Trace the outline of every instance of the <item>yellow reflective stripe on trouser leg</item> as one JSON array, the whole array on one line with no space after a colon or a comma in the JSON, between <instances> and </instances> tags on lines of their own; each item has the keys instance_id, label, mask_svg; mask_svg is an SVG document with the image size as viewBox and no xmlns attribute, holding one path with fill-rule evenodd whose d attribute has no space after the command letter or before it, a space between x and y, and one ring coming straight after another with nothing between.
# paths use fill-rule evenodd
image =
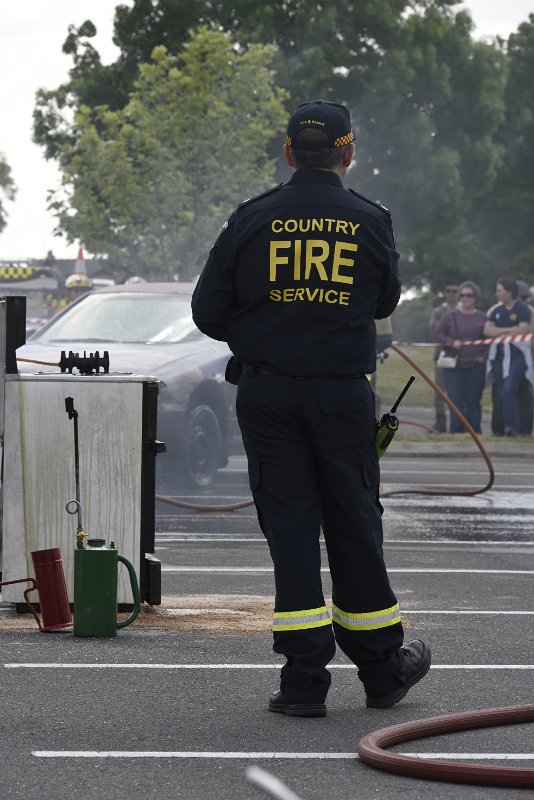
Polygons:
<instances>
[{"instance_id":1,"label":"yellow reflective stripe on trouser leg","mask_svg":"<svg viewBox=\"0 0 534 800\"><path fill-rule=\"evenodd\" d=\"M327 607L323 607L311 609L285 612L275 612L273 622L272 631L284 631L308 629L329 625L331 622Z\"/></svg>"},{"instance_id":2,"label":"yellow reflective stripe on trouser leg","mask_svg":"<svg viewBox=\"0 0 534 800\"><path fill-rule=\"evenodd\" d=\"M359 631L376 629L394 625L401 622L400 613L398 604L389 608L372 612L356 613L345 612L334 605L332 612L333 621L345 628L349 630Z\"/></svg>"}]
</instances>

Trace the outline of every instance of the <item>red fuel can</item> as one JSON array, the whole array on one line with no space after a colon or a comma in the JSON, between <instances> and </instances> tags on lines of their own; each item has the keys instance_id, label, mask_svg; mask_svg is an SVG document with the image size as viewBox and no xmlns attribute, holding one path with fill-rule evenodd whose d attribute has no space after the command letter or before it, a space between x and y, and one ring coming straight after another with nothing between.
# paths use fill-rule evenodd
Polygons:
<instances>
[{"instance_id":1,"label":"red fuel can","mask_svg":"<svg viewBox=\"0 0 534 800\"><path fill-rule=\"evenodd\" d=\"M42 631L52 631L71 626L72 620L60 549L56 548L33 551L31 554L34 568L43 623L39 622L39 626Z\"/></svg>"}]
</instances>

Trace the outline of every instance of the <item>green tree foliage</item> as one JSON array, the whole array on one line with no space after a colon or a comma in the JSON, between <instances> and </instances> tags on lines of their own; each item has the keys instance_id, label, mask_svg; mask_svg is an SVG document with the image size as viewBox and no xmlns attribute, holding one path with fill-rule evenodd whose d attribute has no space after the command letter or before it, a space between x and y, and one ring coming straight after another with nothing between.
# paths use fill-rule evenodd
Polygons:
<instances>
[{"instance_id":1,"label":"green tree foliage","mask_svg":"<svg viewBox=\"0 0 534 800\"><path fill-rule=\"evenodd\" d=\"M63 45L63 52L72 57L74 63L69 73L69 81L54 90L39 89L36 94L33 133L35 142L43 147L47 159L55 159L62 163L66 160L66 146L75 144L79 131L73 121L74 115L81 106L94 107L104 105L115 111L126 104L138 70L127 70L124 63L125 59L121 56L116 63L105 67L102 63L99 54L90 41L97 33L96 27L89 19L78 28L70 25L68 35ZM144 60L149 61L150 51Z\"/></svg>"},{"instance_id":2,"label":"green tree foliage","mask_svg":"<svg viewBox=\"0 0 534 800\"><path fill-rule=\"evenodd\" d=\"M34 135L49 157L58 159L62 168L67 170L83 128L72 120L78 108L105 105L111 113L127 108L133 88L156 46L164 45L172 56L178 56L191 28L200 22L230 34L245 52L250 43L276 45L276 84L288 92L287 109L316 96L344 103L351 109L357 137L357 167L346 176L348 185L391 208L406 286L438 288L447 271L489 287L503 271L533 281L534 243L530 222L534 171L533 141L534 16L506 42L475 42L469 12L458 10L459 0L274 0L269 3L238 0L135 0L131 5L116 8L114 40L121 52L116 62L105 67L91 42L96 30L90 21L70 30L63 49L74 59L68 82L54 90L40 90L34 116ZM98 136L106 136L106 118L101 113L86 114ZM271 140L270 157L279 159L280 141ZM240 117L240 100L236 97L235 115ZM60 224L68 224L68 213L63 213ZM278 159L278 176L286 174ZM243 192L250 194L255 184Z\"/></svg>"},{"instance_id":3,"label":"green tree foliage","mask_svg":"<svg viewBox=\"0 0 534 800\"><path fill-rule=\"evenodd\" d=\"M0 152L0 232L7 226L7 212L3 199L10 201L14 200L16 193L16 189L15 184L11 176L11 170L4 156Z\"/></svg>"},{"instance_id":4,"label":"green tree foliage","mask_svg":"<svg viewBox=\"0 0 534 800\"><path fill-rule=\"evenodd\" d=\"M274 87L271 65L276 49L256 44L244 49L237 48L228 34L205 27L191 35L178 56L170 56L164 46L155 47L150 63L142 65L127 105L116 111L106 106L82 107L76 115L76 141L62 145L63 165L63 188L54 198L53 207L58 214L60 227L71 240L81 240L93 253L109 255L114 261L144 273L150 272L168 277L178 272L182 280L196 276L223 220L240 199L272 185L274 166L266 151L270 135L281 134L286 115L282 91Z\"/></svg>"},{"instance_id":5,"label":"green tree foliage","mask_svg":"<svg viewBox=\"0 0 534 800\"><path fill-rule=\"evenodd\" d=\"M472 277L472 214L481 199L492 187L502 152L494 138L503 118L504 55L492 45L475 42L471 36L471 21L468 14L446 12L427 2L410 14L399 29L397 46L385 54L361 103L360 148L363 155L353 179L363 192L383 200L392 210L400 250L403 254L402 271L408 285L429 285L439 289L443 275L452 269L460 276Z\"/></svg>"},{"instance_id":6,"label":"green tree foliage","mask_svg":"<svg viewBox=\"0 0 534 800\"><path fill-rule=\"evenodd\" d=\"M135 0L131 7L119 5L116 10L114 41L122 53L114 64L104 66L91 42L96 33L93 23L88 20L78 28L71 26L62 50L74 61L68 82L53 90L42 89L38 92L34 120L34 139L44 147L48 158L62 159L62 146L75 138L76 130L68 121L74 111L81 106L107 105L114 111L125 105L141 64L149 62L154 47L164 45L171 54L179 53L190 29L202 24L219 26L244 45L253 42L278 46L276 65L279 86L290 91L293 102L298 104L314 96L357 101L366 83L366 77L378 62L380 52L389 48L394 40L402 12L409 3L405 0L330 0L327 4L313 0L274 0L268 3L244 0Z\"/></svg>"},{"instance_id":7,"label":"green tree foliage","mask_svg":"<svg viewBox=\"0 0 534 800\"><path fill-rule=\"evenodd\" d=\"M529 21L520 25L517 32L510 36L507 45L507 80L504 94L505 114L497 139L503 155L493 190L485 196L481 210L481 226L486 244L486 258L488 253L492 263L499 266L493 272L493 278L507 274L523 279L529 284L534 283L534 241L532 221L534 200L534 14L530 14Z\"/></svg>"}]
</instances>

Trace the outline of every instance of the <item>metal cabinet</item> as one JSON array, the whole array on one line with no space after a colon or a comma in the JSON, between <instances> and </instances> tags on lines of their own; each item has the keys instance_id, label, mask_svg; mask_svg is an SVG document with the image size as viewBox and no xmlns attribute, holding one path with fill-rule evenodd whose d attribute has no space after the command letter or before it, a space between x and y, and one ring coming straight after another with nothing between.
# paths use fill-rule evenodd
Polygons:
<instances>
[{"instance_id":1,"label":"metal cabinet","mask_svg":"<svg viewBox=\"0 0 534 800\"><path fill-rule=\"evenodd\" d=\"M80 497L83 513L83 528L90 537L114 541L118 549L136 568L142 599L152 604L161 602L160 562L155 558L155 455L161 447L156 438L158 381L147 376L102 374L85 376L65 374L6 375L3 494L3 549L2 580L10 580L33 575L31 555L32 550L60 547L70 602L73 598L73 568L77 519L65 511L67 501L75 497L75 467L72 423L65 410L65 397L72 397L78 414ZM120 570L118 602L125 605L132 602L129 579ZM24 585L4 586L3 600L22 604Z\"/></svg>"}]
</instances>

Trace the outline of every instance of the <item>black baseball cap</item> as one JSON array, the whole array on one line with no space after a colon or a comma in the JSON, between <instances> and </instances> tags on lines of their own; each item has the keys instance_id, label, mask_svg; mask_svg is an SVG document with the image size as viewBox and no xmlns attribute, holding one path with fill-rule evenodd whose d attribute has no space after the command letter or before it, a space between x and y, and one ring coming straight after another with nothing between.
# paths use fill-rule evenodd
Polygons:
<instances>
[{"instance_id":1,"label":"black baseball cap","mask_svg":"<svg viewBox=\"0 0 534 800\"><path fill-rule=\"evenodd\" d=\"M354 137L351 125L349 110L341 104L320 100L316 100L300 105L290 118L287 129L286 142L290 147L305 150L321 150L327 148L335 148L342 147L353 141ZM311 141L307 139L299 140L299 133L307 129L319 130L326 134L327 140L319 141Z\"/></svg>"}]
</instances>

